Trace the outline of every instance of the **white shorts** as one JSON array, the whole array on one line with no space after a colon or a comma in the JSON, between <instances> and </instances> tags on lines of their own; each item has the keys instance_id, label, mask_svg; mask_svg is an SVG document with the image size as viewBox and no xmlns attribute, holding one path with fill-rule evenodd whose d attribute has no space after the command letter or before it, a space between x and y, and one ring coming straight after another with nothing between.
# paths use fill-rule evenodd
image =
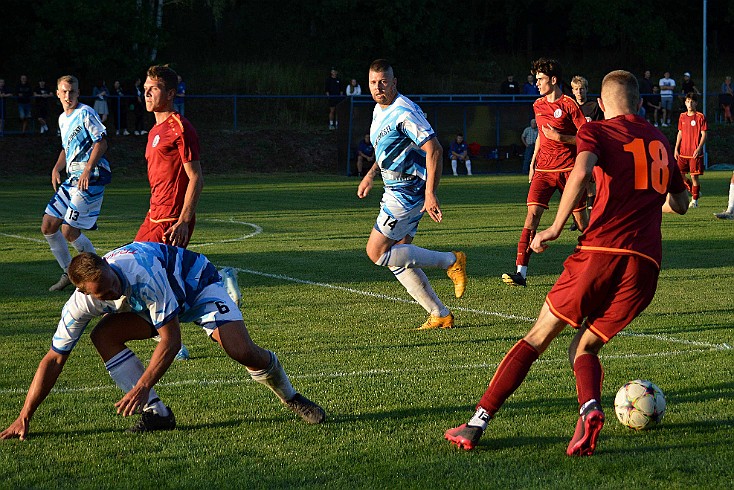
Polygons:
<instances>
[{"instance_id":1,"label":"white shorts","mask_svg":"<svg viewBox=\"0 0 734 490\"><path fill-rule=\"evenodd\" d=\"M45 214L61 219L67 224L78 229L89 230L93 230L97 228L96 222L100 212L102 203L105 186L101 185L90 185L86 191L81 191L73 184L67 180L60 185L56 193L49 202L45 210Z\"/></svg>"},{"instance_id":2,"label":"white shorts","mask_svg":"<svg viewBox=\"0 0 734 490\"><path fill-rule=\"evenodd\" d=\"M399 200L395 195L386 192L382 195L381 208L375 223L374 228L388 238L399 241L408 236L414 237L417 231L418 225L420 220L424 214L421 210L425 199L418 199L413 202L406 200Z\"/></svg>"},{"instance_id":3,"label":"white shorts","mask_svg":"<svg viewBox=\"0 0 734 490\"><path fill-rule=\"evenodd\" d=\"M222 325L230 322L243 320L242 312L229 296L223 282L219 282L210 285L203 289L199 295L195 299L194 305L179 317L179 322L192 322L202 327L210 338L216 328Z\"/></svg>"}]
</instances>

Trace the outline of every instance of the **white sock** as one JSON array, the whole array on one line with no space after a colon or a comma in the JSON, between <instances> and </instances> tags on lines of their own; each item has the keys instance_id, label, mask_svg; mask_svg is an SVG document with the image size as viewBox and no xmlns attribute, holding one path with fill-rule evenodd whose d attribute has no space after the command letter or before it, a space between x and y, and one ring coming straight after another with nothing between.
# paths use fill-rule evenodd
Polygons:
<instances>
[{"instance_id":1,"label":"white sock","mask_svg":"<svg viewBox=\"0 0 734 490\"><path fill-rule=\"evenodd\" d=\"M66 272L71 261L71 257L66 240L60 230L57 230L53 235L44 235L49 244L51 251L61 268Z\"/></svg>"},{"instance_id":2,"label":"white sock","mask_svg":"<svg viewBox=\"0 0 734 490\"><path fill-rule=\"evenodd\" d=\"M479 407L473 416L467 424L467 426L479 427L483 430L485 430L491 417L483 407Z\"/></svg>"},{"instance_id":3,"label":"white sock","mask_svg":"<svg viewBox=\"0 0 734 490\"><path fill-rule=\"evenodd\" d=\"M457 160L451 160L451 164L453 173L455 176L457 173Z\"/></svg>"},{"instance_id":4,"label":"white sock","mask_svg":"<svg viewBox=\"0 0 734 490\"><path fill-rule=\"evenodd\" d=\"M288 377L274 352L268 351L271 357L271 361L267 368L261 370L255 371L248 370L249 373L253 380L258 382L270 388L278 397L284 403L293 398L297 392L293 387Z\"/></svg>"},{"instance_id":5,"label":"white sock","mask_svg":"<svg viewBox=\"0 0 734 490\"><path fill-rule=\"evenodd\" d=\"M96 249L88 238L81 232L79 236L72 244L78 252L87 252L96 253Z\"/></svg>"},{"instance_id":6,"label":"white sock","mask_svg":"<svg viewBox=\"0 0 734 490\"><path fill-rule=\"evenodd\" d=\"M418 268L390 267L390 269L398 280L405 288L410 295L430 314L440 317L445 317L451 312L440 300L431 286L424 272Z\"/></svg>"},{"instance_id":7,"label":"white sock","mask_svg":"<svg viewBox=\"0 0 734 490\"><path fill-rule=\"evenodd\" d=\"M105 367L112 378L120 389L126 393L130 391L136 384L144 372L144 367L142 363L130 349L126 348L106 362ZM151 410L164 417L168 415L169 411L161 401L155 390L152 387L149 393L148 402L143 409L147 411Z\"/></svg>"},{"instance_id":8,"label":"white sock","mask_svg":"<svg viewBox=\"0 0 734 490\"><path fill-rule=\"evenodd\" d=\"M524 278L526 278L527 274L527 270L528 266L517 266L517 273L518 273Z\"/></svg>"},{"instance_id":9,"label":"white sock","mask_svg":"<svg viewBox=\"0 0 734 490\"><path fill-rule=\"evenodd\" d=\"M466 159L465 164L467 171L468 175L471 175L472 173L471 164L471 160L467 160Z\"/></svg>"},{"instance_id":10,"label":"white sock","mask_svg":"<svg viewBox=\"0 0 734 490\"><path fill-rule=\"evenodd\" d=\"M732 183L731 185L730 183L729 194L727 212L731 213L734 212L734 183Z\"/></svg>"},{"instance_id":11,"label":"white sock","mask_svg":"<svg viewBox=\"0 0 734 490\"><path fill-rule=\"evenodd\" d=\"M440 268L446 270L456 262L456 255L451 252L439 252L421 248L411 244L400 244L392 247L379 258L376 264L381 266L396 267L419 268Z\"/></svg>"}]
</instances>

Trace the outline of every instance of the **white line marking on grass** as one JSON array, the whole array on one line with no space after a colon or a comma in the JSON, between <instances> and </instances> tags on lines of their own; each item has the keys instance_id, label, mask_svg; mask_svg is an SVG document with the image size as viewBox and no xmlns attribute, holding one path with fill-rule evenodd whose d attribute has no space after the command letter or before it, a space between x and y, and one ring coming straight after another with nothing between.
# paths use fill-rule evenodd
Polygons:
<instances>
[{"instance_id":1,"label":"white line marking on grass","mask_svg":"<svg viewBox=\"0 0 734 490\"><path fill-rule=\"evenodd\" d=\"M254 231L250 233L237 238L231 239L226 239L212 242L197 244L190 244L188 248L191 248L207 246L218 244L235 242L242 241L248 238L255 236L259 234L263 231L261 227L255 224L246 222L238 221L230 218L229 220L217 219L204 219L200 221L210 221L215 222L239 224L240 225L252 227Z\"/></svg>"},{"instance_id":2,"label":"white line marking on grass","mask_svg":"<svg viewBox=\"0 0 734 490\"><path fill-rule=\"evenodd\" d=\"M27 237L11 234L4 233L0 233L0 235L11 238L15 238L21 240L34 242L39 243L47 243L46 240L43 240L35 238Z\"/></svg>"}]
</instances>

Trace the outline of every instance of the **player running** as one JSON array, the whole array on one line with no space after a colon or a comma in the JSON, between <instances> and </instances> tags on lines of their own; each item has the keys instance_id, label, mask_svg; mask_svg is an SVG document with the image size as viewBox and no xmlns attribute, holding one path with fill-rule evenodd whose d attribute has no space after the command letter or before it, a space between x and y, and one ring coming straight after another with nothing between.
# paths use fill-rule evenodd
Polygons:
<instances>
[{"instance_id":1,"label":"player running","mask_svg":"<svg viewBox=\"0 0 734 490\"><path fill-rule=\"evenodd\" d=\"M39 365L18 418L0 435L2 439L18 437L22 440L27 436L31 418L54 386L70 354L89 322L96 317L103 317L89 335L112 379L126 393L115 405L119 414L128 416L142 411L141 419L128 431L139 432L174 429L176 424L173 412L162 403L154 387L170 366L181 344L180 322L193 322L202 327L209 337L220 345L230 357L246 367L252 379L270 388L283 403L309 423L321 423L326 418L323 409L297 392L292 386L276 355L260 347L251 340L240 311L225 290L217 270L204 256L184 249L161 244L133 242L110 252L102 258L92 253L83 253L74 258L69 267L69 277L78 288L65 305L50 349ZM161 337L146 368L125 343L131 340L148 339L157 334Z\"/></svg>"},{"instance_id":2,"label":"player running","mask_svg":"<svg viewBox=\"0 0 734 490\"><path fill-rule=\"evenodd\" d=\"M369 71L369 87L376 104L369 136L375 148L376 161L359 184L357 195L361 198L366 197L372 188L374 178L380 173L385 185L380 211L366 246L367 255L377 265L388 267L408 292L429 314L429 319L418 329L451 328L454 324L454 316L438 297L421 268L426 267L444 268L452 279L457 299L463 295L466 287L466 255L462 252L440 252L424 249L411 244L420 220L426 211L435 222L441 222L442 214L436 194L442 169L442 147L420 108L397 91L397 82L391 66L386 60L378 59L371 64Z\"/></svg>"},{"instance_id":3,"label":"player running","mask_svg":"<svg viewBox=\"0 0 734 490\"><path fill-rule=\"evenodd\" d=\"M81 230L93 230L97 228L96 222L101 209L105 187L111 180L110 166L104 155L107 149L106 128L92 108L78 101L79 85L77 78L66 74L57 80L57 96L62 105L63 113L58 117L62 146L58 159L51 172L51 180L55 194L46 207L41 226L41 230L49 244L52 253L63 271L58 281L50 287L49 291L60 291L71 285L67 272L71 257L67 243L71 243L78 252L95 252L94 246ZM67 178L62 182L61 171L65 167Z\"/></svg>"},{"instance_id":4,"label":"player running","mask_svg":"<svg viewBox=\"0 0 734 490\"><path fill-rule=\"evenodd\" d=\"M654 297L662 255L661 231L662 211L685 214L687 210L687 193L666 137L637 114L640 96L637 81L631 73L619 70L607 74L602 83L600 104L607 120L587 123L577 134L578 155L552 226L536 235L531 245L533 250L540 253L546 249L549 242L559 237L575 204L582 196L593 171L598 192L587 230L579 239L577 249L564 263L564 271L549 292L536 322L527 335L510 349L501 362L468 423L446 431L445 438L466 451L476 446L488 423L510 395L519 388L533 364L569 323L578 330L567 351L576 380L580 417L566 453L573 456L593 455L597 439L605 420L601 405L602 368L598 356L602 347L644 310Z\"/></svg>"}]
</instances>

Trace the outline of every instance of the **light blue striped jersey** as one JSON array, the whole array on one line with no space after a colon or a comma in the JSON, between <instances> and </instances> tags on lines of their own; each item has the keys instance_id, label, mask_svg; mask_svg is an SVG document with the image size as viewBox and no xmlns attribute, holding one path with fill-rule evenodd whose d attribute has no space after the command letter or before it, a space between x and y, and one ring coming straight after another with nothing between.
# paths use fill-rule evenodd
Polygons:
<instances>
[{"instance_id":1,"label":"light blue striped jersey","mask_svg":"<svg viewBox=\"0 0 734 490\"><path fill-rule=\"evenodd\" d=\"M66 166L67 180L77 180L91 156L94 144L101 140L106 134L106 128L95 111L90 106L79 103L70 115L62 112L59 117L59 127L62 144L66 157ZM109 162L102 156L89 179L96 185L106 185L111 179L111 174Z\"/></svg>"},{"instance_id":2,"label":"light blue striped jersey","mask_svg":"<svg viewBox=\"0 0 734 490\"><path fill-rule=\"evenodd\" d=\"M120 299L112 301L101 301L76 290L62 309L62 315L52 341L53 350L60 353L69 353L81 336L89 321L106 313L136 312L157 330L176 316L183 322L199 319L200 313L195 306L197 296L208 286L222 280L216 267L203 255L180 248L158 243L134 242L107 253L104 257L121 280L123 295Z\"/></svg>"},{"instance_id":3,"label":"light blue striped jersey","mask_svg":"<svg viewBox=\"0 0 734 490\"><path fill-rule=\"evenodd\" d=\"M370 138L375 150L376 160L381 170L386 192L395 193L412 196L424 196L426 176L426 153L419 147L436 135L419 107L409 99L398 93L391 105L383 109L379 105L375 105L370 132Z\"/></svg>"}]
</instances>

